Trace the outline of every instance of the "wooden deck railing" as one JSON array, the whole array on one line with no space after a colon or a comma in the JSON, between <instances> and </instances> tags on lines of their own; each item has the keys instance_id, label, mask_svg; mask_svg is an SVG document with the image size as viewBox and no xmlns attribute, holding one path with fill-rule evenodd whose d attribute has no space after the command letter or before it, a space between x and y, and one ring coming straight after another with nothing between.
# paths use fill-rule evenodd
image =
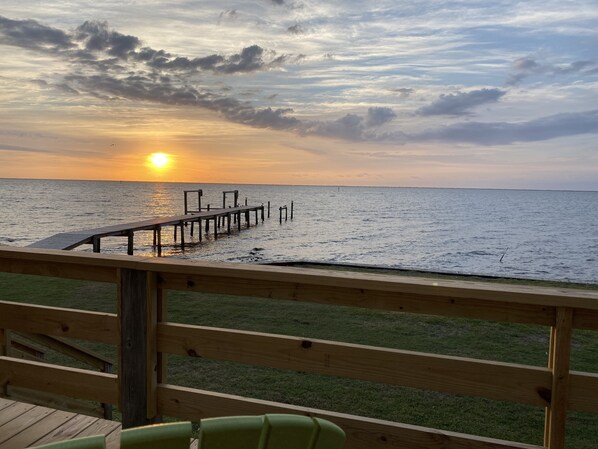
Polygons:
<instances>
[{"instance_id":1,"label":"wooden deck railing","mask_svg":"<svg viewBox=\"0 0 598 449\"><path fill-rule=\"evenodd\" d=\"M161 354L187 355L324 374L532 405L546 408L545 446L551 449L563 449L567 411L598 412L598 373L571 372L569 364L572 329L598 330L598 292L589 291L336 272L295 268L202 263L4 247L0 249L0 272L18 273L116 283L118 287L118 314L111 314L0 301L0 343L7 330L96 341L119 346L119 375L51 365L4 356L6 348L0 345L0 386L13 386L119 405L125 427L153 422L160 414L194 421L210 416L283 412L302 413L328 418L343 427L348 434L347 448L380 449L390 447L413 449L433 448L454 449L530 449L538 446L469 435L171 385L166 383L166 365ZM169 289L303 301L415 313L507 322L539 324L550 328L549 367L542 367L456 357L262 333L176 324L164 320L164 291Z\"/></svg>"}]
</instances>

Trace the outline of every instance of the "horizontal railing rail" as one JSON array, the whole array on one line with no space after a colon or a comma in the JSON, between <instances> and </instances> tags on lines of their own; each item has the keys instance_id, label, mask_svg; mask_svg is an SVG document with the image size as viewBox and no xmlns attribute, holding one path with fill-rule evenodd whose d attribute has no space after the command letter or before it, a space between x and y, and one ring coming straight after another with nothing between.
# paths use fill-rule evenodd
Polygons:
<instances>
[{"instance_id":1,"label":"horizontal railing rail","mask_svg":"<svg viewBox=\"0 0 598 449\"><path fill-rule=\"evenodd\" d=\"M567 411L598 413L598 374L570 371L572 329L598 330L598 295L596 291L401 277L281 267L201 263L2 247L0 251L0 271L114 283L118 285L118 314L113 314L0 301L0 338L9 330L67 338L89 340L118 346L120 355L119 375L55 366L6 356L6 348L0 347L0 384L120 405L124 427L152 422L160 415L196 420L211 416L246 413L291 412L320 416L337 422L348 434L348 448L425 447L497 449L538 447L531 445L462 434L177 386L166 383L165 353L329 375L538 406L546 408L545 446L551 449L563 449ZM278 299L483 320L550 326L549 364L545 367L450 356L283 335L171 323L166 320L164 290L177 290Z\"/></svg>"}]
</instances>

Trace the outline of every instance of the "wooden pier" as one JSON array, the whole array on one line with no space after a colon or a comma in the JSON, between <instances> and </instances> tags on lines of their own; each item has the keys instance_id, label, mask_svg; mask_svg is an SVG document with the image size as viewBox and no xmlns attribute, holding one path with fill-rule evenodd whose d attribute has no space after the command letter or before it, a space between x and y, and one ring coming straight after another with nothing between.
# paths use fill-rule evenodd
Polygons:
<instances>
[{"instance_id":1,"label":"wooden pier","mask_svg":"<svg viewBox=\"0 0 598 449\"><path fill-rule=\"evenodd\" d=\"M183 248L185 244L185 235L184 228L190 224L190 235L194 236L194 225L198 223L198 240L202 242L202 224L207 236L210 231L210 222L212 222L212 232L215 240L217 239L219 230L226 225L226 233L230 235L235 224L239 232L242 228L243 215L247 229L251 224L251 214L254 214L256 226L258 224L260 215L262 223L265 219L264 206L239 206L224 208L210 209L209 205L204 211L195 211L183 215L175 216L159 217L142 221L84 230L60 233L29 245L33 248L70 250L84 244L93 244L93 252L100 252L102 238L112 236L123 236L128 238L128 246L127 253L132 256L134 249L134 233L138 231L153 230L153 244L158 250L158 255L161 256L162 240L162 228L168 226L174 226L174 240L177 241L177 232L180 228L180 240Z\"/></svg>"}]
</instances>

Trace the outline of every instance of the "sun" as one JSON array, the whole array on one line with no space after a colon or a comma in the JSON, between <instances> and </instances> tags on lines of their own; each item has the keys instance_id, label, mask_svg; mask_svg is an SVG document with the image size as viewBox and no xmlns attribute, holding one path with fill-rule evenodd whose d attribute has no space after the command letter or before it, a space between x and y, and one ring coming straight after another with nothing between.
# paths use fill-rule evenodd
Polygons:
<instances>
[{"instance_id":1,"label":"sun","mask_svg":"<svg viewBox=\"0 0 598 449\"><path fill-rule=\"evenodd\" d=\"M150 166L156 169L163 169L169 166L171 160L169 155L165 153L151 153L147 158Z\"/></svg>"}]
</instances>

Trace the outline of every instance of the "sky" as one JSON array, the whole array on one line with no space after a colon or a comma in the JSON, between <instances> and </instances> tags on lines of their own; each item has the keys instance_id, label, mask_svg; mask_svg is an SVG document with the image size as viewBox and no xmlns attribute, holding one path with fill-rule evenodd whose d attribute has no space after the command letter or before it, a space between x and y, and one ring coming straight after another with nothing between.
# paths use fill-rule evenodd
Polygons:
<instances>
[{"instance_id":1,"label":"sky","mask_svg":"<svg viewBox=\"0 0 598 449\"><path fill-rule=\"evenodd\" d=\"M344 1L278 0L242 1L153 0L59 1L1 0L0 19L0 178L27 178L133 180L209 183L243 183L598 190L598 4L597 0L461 1ZM148 162L149 154L164 153L170 160L159 168Z\"/></svg>"}]
</instances>

